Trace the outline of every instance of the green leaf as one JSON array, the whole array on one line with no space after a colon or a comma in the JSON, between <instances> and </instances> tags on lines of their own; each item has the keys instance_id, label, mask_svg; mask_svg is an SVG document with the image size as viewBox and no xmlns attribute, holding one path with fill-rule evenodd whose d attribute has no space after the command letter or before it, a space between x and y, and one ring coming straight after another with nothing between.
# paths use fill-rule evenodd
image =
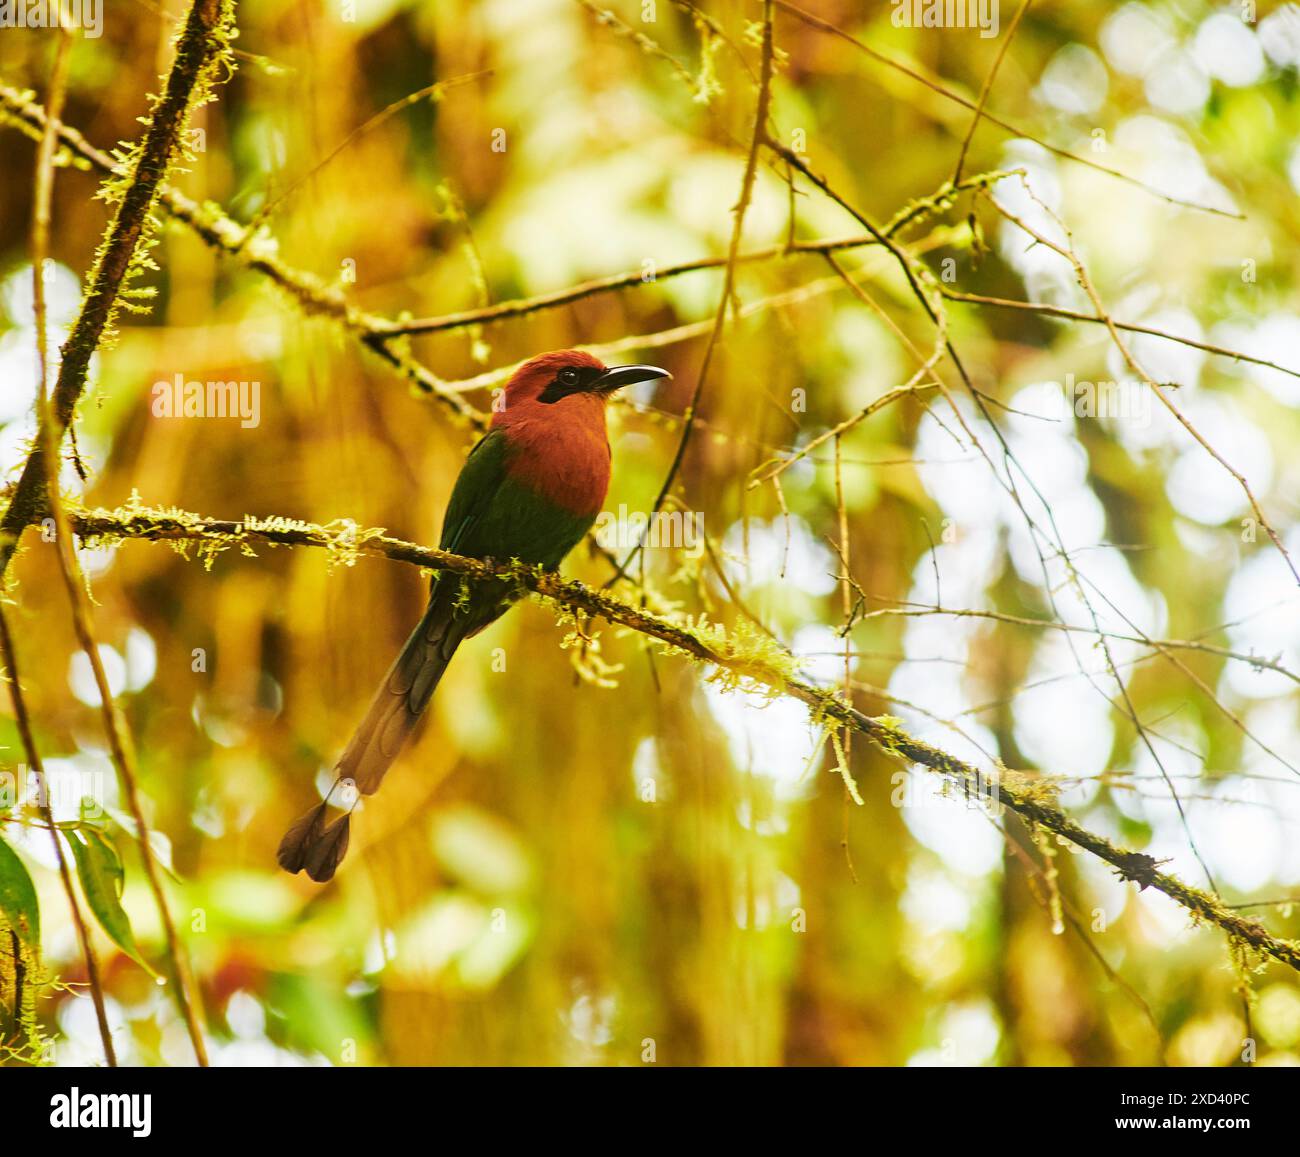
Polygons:
<instances>
[{"instance_id":1,"label":"green leaf","mask_svg":"<svg viewBox=\"0 0 1300 1157\"><path fill-rule=\"evenodd\" d=\"M89 905L103 929L118 947L154 977L159 976L145 960L138 947L127 915L120 903L124 874L121 861L112 843L101 833L88 828L77 831L67 831L63 833L73 852L81 885Z\"/></svg>"},{"instance_id":2,"label":"green leaf","mask_svg":"<svg viewBox=\"0 0 1300 1157\"><path fill-rule=\"evenodd\" d=\"M0 915L32 952L38 953L40 946L40 931L39 910L36 890L26 867L6 842L0 838Z\"/></svg>"}]
</instances>

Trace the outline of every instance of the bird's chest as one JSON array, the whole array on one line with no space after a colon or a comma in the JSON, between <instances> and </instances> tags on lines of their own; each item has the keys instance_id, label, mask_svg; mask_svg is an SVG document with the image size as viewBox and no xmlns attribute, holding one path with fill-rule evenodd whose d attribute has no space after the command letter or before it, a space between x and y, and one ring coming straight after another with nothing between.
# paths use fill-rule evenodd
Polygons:
<instances>
[{"instance_id":1,"label":"bird's chest","mask_svg":"<svg viewBox=\"0 0 1300 1157\"><path fill-rule=\"evenodd\" d=\"M599 512L605 500L610 480L611 464L610 449L602 421L599 429L586 423L566 423L530 424L517 432L516 445L509 469L509 475L525 484L542 498L567 512L592 518Z\"/></svg>"}]
</instances>

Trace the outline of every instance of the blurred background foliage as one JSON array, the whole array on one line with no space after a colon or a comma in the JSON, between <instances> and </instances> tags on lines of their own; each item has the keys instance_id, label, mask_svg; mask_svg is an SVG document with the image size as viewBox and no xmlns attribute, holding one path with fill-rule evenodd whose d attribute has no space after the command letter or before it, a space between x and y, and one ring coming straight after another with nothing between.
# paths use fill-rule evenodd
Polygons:
<instances>
[{"instance_id":1,"label":"blurred background foliage","mask_svg":"<svg viewBox=\"0 0 1300 1157\"><path fill-rule=\"evenodd\" d=\"M86 551L103 653L129 723L218 1064L1219 1064L1300 1060L1300 988L1279 964L1253 971L1250 1017L1223 937L1100 865L940 791L859 741L850 758L865 804L852 806L802 706L716 691L695 667L606 628L599 638L615 687L580 679L552 614L526 603L461 651L418 739L359 817L347 865L325 889L276 870L277 838L328 782L332 762L421 607L426 583L414 569L371 559L333 569L320 550L227 552L209 569L159 544ZM728 327L680 476L680 505L703 514L711 551L649 550L643 577L663 596L728 624L757 616L829 685L844 678L839 546L863 601L847 639L857 703L968 759L1062 777L1062 801L1088 825L1204 884L1188 831L1230 903L1284 899L1300 886L1295 679L1214 653L1109 642L1132 708L1127 710L1060 560L1038 546L944 401L902 400L859 424L822 447L770 485L748 488L750 471L851 416L917 369L895 326L927 353L934 334L888 255L867 247L839 255L889 323L814 254L740 265L736 292L745 306L804 289ZM646 283L489 326L413 338L411 351L449 382L550 349L654 334L714 316L721 270L655 280L657 267L726 253L753 118L760 4L735 0L605 4L270 0L241 6L238 69L197 117L196 160L176 183L246 222L261 217L288 265L311 271L377 315L434 316L642 268ZM1235 5L1043 1L1029 9L999 69L987 107L1038 139L1138 178L1129 184L984 123L964 171L1024 168L995 193L1002 207L1045 230L1058 212L1114 316L1299 367L1300 10L1262 4L1249 23ZM94 506L141 499L221 517L347 518L430 544L471 436L327 319L308 316L262 277L170 225L156 246L158 303L96 358L77 430ZM1130 376L1103 327L953 303L949 331L1040 504L1055 520L1105 631L1209 643L1300 669L1300 619L1294 581L1234 482L1159 405L1105 419L1047 410L1064 383ZM949 180L972 112L778 7L774 133L877 222ZM1299 378L1142 336L1131 346L1207 439L1244 474L1293 555L1300 555ZM88 793L119 809L88 670L72 636L53 549L31 536L16 565L14 622L32 711L64 820ZM1091 310L1068 264L971 196L904 235L952 289ZM101 147L136 137L182 5L112 4L99 37L75 43L65 119ZM34 430L29 222L35 145L0 132L0 461L13 478ZM649 510L670 463L707 340L699 330L681 341L629 343L619 359L663 363L676 377L611 409L615 471L608 509ZM970 30L895 27L891 5L807 0L816 15L975 100L1002 41ZM111 1024L124 1062L191 1064L185 1032L163 990L124 952L101 937ZM859 235L855 220L765 153L745 225L745 249L801 239ZM93 172L62 168L55 187L51 321L63 332L107 219ZM37 882L47 974L72 987L86 981L45 834L10 809L0 830ZM260 424L154 418L150 390L175 378L261 382ZM101 1055L85 990L42 989L33 1011L58 1063L95 1063ZM42 30L0 30L0 76L44 97L55 38ZM146 958L156 959L160 931L129 840L119 829L127 909ZM1073 623L1076 635L983 618L893 614L907 601ZM457 76L470 79L387 117L320 162L392 101ZM1290 905L1253 909L1280 936L1300 933ZM565 569L599 584L609 564L581 548ZM0 756L11 771L24 761L11 716L2 718ZM1006 468L987 420L961 399L965 422Z\"/></svg>"}]
</instances>

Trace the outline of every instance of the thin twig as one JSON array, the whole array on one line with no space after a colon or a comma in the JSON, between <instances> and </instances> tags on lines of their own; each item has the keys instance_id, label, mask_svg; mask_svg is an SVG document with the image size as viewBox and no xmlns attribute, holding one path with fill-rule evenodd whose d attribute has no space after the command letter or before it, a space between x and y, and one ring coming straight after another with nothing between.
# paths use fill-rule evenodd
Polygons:
<instances>
[{"instance_id":1,"label":"thin twig","mask_svg":"<svg viewBox=\"0 0 1300 1157\"><path fill-rule=\"evenodd\" d=\"M954 184L959 183L967 154L985 109L997 73L1032 0L1022 0L1000 44L993 63L982 86L977 102L975 112L961 146L952 179Z\"/></svg>"},{"instance_id":2,"label":"thin twig","mask_svg":"<svg viewBox=\"0 0 1300 1157\"><path fill-rule=\"evenodd\" d=\"M60 4L55 6L60 33L48 91L46 124L39 143L35 172L30 243L33 281L33 313L37 350L37 404L38 428L47 428L49 367L48 362L48 317L45 288L54 177L54 158L65 97L73 36ZM5 614L0 609L0 646L10 682L10 695L19 734L37 785L38 810L50 831L60 877L87 970L87 978L106 1061L109 1067L116 1067L117 1061L106 1011L99 962L78 901L62 840L55 824L42 758L36 743L21 683L16 649Z\"/></svg>"},{"instance_id":3,"label":"thin twig","mask_svg":"<svg viewBox=\"0 0 1300 1157\"><path fill-rule=\"evenodd\" d=\"M719 303L690 399L684 413L682 429L669 467L652 507L651 519L658 513L672 488L694 430L698 408L728 312L733 306L735 270L743 234L745 218L752 198L761 146L768 137L767 127L774 70L773 23L772 0L764 0L760 74L752 134L738 200L733 209L733 225ZM611 585L623 577L629 564L641 552L645 532L606 585Z\"/></svg>"},{"instance_id":4,"label":"thin twig","mask_svg":"<svg viewBox=\"0 0 1300 1157\"><path fill-rule=\"evenodd\" d=\"M984 109L982 118L1014 137L1028 140L1054 155L1088 167L1134 186L1151 196L1185 208L1238 220L1245 219L1242 214L1172 196L1138 179L1083 156L1055 146L1020 127ZM777 5L810 26L846 41L874 60L922 84L939 95L972 111L976 111L978 106L972 101L921 72L873 48L832 23L814 15L786 0L773 0Z\"/></svg>"},{"instance_id":5,"label":"thin twig","mask_svg":"<svg viewBox=\"0 0 1300 1157\"><path fill-rule=\"evenodd\" d=\"M879 609L867 613L864 618L888 616L920 616L937 615L980 618L1016 625L1092 635L1121 641L1141 644L1157 651L1171 649L1193 650L1245 663L1253 668L1271 670L1300 685L1300 676L1282 664L1280 660L1239 652L1197 640L1157 639L1143 635L1101 631L1091 627L1051 620L971 608L948 608L937 606L916 607L906 605Z\"/></svg>"},{"instance_id":6,"label":"thin twig","mask_svg":"<svg viewBox=\"0 0 1300 1157\"><path fill-rule=\"evenodd\" d=\"M255 234L259 227L271 217L284 201L305 184L313 179L342 152L363 135L382 124L398 112L413 105L426 98L438 103L446 92L492 75L491 70L482 70L434 83L418 90L390 104L350 132L308 171L287 185L275 198L271 199L259 210L248 226L249 235Z\"/></svg>"},{"instance_id":7,"label":"thin twig","mask_svg":"<svg viewBox=\"0 0 1300 1157\"><path fill-rule=\"evenodd\" d=\"M1119 330L1156 337L1218 356L1271 369L1290 376L1300 378L1300 369L1289 367L1239 351L1151 327L1046 303L1020 301L963 292L941 283L939 287L941 293L950 300L1005 309L1019 310L1062 319L1094 324L1112 325Z\"/></svg>"},{"instance_id":8,"label":"thin twig","mask_svg":"<svg viewBox=\"0 0 1300 1157\"><path fill-rule=\"evenodd\" d=\"M1278 533L1266 517L1248 480L1216 450L1168 396L1166 387L1153 379L1138 361L1120 335L1118 328L1110 318L1086 268L1074 249L1069 229L1035 194L1027 181L1021 178L1028 195L1057 222L1066 238L1066 245L1058 244L1001 205L996 206L1003 215L1036 241L1055 252L1069 262L1079 283L1108 330L1115 346L1128 368L1150 389L1169 412L1192 437L1239 485L1251 507L1259 524L1265 531L1282 557L1296 582L1300 586L1300 572Z\"/></svg>"}]
</instances>

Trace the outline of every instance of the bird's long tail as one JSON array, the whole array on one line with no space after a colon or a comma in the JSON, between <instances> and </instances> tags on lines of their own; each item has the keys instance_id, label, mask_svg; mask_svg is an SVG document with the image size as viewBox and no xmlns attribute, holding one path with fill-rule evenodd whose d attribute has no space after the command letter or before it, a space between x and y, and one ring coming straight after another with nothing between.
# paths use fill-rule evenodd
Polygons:
<instances>
[{"instance_id":1,"label":"bird's long tail","mask_svg":"<svg viewBox=\"0 0 1300 1157\"><path fill-rule=\"evenodd\" d=\"M450 599L434 595L423 617L394 661L337 765L336 789L341 785L347 793L373 794L417 723L460 642L464 640L471 622L455 615ZM277 852L278 863L291 874L305 869L312 880L319 882L330 880L348 848L350 811L330 825L325 823L328 798L301 818L285 834Z\"/></svg>"}]
</instances>

